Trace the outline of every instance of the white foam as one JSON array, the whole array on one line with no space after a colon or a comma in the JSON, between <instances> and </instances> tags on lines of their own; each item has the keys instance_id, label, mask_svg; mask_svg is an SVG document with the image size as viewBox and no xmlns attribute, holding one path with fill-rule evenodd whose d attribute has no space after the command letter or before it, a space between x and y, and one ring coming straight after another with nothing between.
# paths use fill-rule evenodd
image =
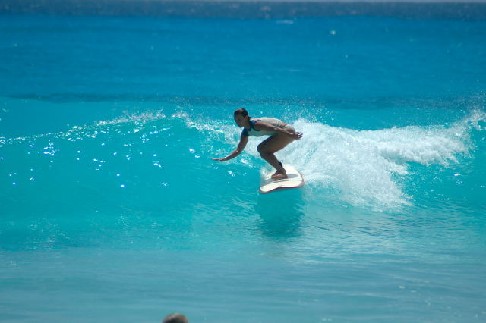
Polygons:
<instances>
[{"instance_id":1,"label":"white foam","mask_svg":"<svg viewBox=\"0 0 486 323\"><path fill-rule=\"evenodd\" d=\"M484 115L474 115L449 127L437 126L422 127L414 126L376 130L355 130L340 128L301 119L294 123L295 127L305 134L300 142L292 144L278 154L279 159L296 166L303 173L307 184L330 189L344 202L354 205L369 206L376 209L387 209L399 207L410 203L410 198L404 193L399 180L407 175L410 163L419 163L425 165L439 164L445 166L456 163L459 155L467 155L471 149L470 136L471 126L485 120Z\"/></svg>"}]
</instances>

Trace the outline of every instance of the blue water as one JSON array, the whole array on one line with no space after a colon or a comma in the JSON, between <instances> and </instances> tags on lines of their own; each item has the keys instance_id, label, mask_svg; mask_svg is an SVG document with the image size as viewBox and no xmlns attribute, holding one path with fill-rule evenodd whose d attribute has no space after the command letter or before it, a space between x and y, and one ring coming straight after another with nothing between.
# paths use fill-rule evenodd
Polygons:
<instances>
[{"instance_id":1,"label":"blue water","mask_svg":"<svg viewBox=\"0 0 486 323\"><path fill-rule=\"evenodd\" d=\"M486 21L481 19L405 18L375 15L276 19L7 15L0 16L0 322L68 321L73 322L159 322L167 312L182 311L194 322L264 322L387 321L479 322L486 320L486 46ZM244 153L226 164L210 160L231 153L238 141L240 131L232 120L233 110L244 105L252 116L278 117L294 125L305 136L279 153L277 157L301 170L307 182L304 188L265 195L257 193L261 172L269 170L256 151L259 140L253 137Z\"/></svg>"}]
</instances>

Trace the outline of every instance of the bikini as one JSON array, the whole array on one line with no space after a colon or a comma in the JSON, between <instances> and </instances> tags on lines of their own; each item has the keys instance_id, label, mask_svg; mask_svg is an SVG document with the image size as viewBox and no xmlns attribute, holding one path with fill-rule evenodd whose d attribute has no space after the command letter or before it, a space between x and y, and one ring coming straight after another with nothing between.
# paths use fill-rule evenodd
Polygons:
<instances>
[{"instance_id":1,"label":"bikini","mask_svg":"<svg viewBox=\"0 0 486 323\"><path fill-rule=\"evenodd\" d=\"M285 128L287 125L283 122L275 118L257 118L253 119L250 119L250 129L244 128L242 132L242 135L247 136L271 136L276 134L277 132L276 131L260 130L255 129L255 124L260 121L270 124L276 127L283 128Z\"/></svg>"}]
</instances>

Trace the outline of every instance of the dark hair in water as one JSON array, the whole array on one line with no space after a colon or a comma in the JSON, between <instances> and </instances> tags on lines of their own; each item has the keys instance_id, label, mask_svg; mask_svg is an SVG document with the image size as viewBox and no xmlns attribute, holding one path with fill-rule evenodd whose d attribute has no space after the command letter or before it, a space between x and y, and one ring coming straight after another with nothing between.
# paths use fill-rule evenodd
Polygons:
<instances>
[{"instance_id":1,"label":"dark hair in water","mask_svg":"<svg viewBox=\"0 0 486 323\"><path fill-rule=\"evenodd\" d=\"M242 115L244 117L248 116L248 111L244 108L240 108L234 111L234 113L235 117L237 115Z\"/></svg>"},{"instance_id":2,"label":"dark hair in water","mask_svg":"<svg viewBox=\"0 0 486 323\"><path fill-rule=\"evenodd\" d=\"M163 323L189 323L189 321L185 315L178 313L174 313L167 315L162 322Z\"/></svg>"}]
</instances>

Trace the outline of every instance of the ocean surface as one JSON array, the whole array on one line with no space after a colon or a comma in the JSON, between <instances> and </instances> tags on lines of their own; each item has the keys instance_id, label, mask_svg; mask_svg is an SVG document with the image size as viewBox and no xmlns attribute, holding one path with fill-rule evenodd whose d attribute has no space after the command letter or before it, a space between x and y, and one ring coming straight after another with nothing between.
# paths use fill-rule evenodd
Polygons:
<instances>
[{"instance_id":1,"label":"ocean surface","mask_svg":"<svg viewBox=\"0 0 486 323\"><path fill-rule=\"evenodd\" d=\"M485 322L486 318L486 33L485 6L479 6L479 17L413 15L412 7L405 16L386 14L285 15L281 17L221 17L195 16L3 13L0 17L0 322L159 322L168 312L184 312L192 322ZM244 153L227 163L215 162L210 158L227 156L236 146L241 130L233 123L233 111L243 105L253 117L277 117L291 124L305 136L277 154L279 159L300 169L306 181L304 188L266 194L258 193L261 174L270 170L255 150L261 139L252 137Z\"/></svg>"}]
</instances>

